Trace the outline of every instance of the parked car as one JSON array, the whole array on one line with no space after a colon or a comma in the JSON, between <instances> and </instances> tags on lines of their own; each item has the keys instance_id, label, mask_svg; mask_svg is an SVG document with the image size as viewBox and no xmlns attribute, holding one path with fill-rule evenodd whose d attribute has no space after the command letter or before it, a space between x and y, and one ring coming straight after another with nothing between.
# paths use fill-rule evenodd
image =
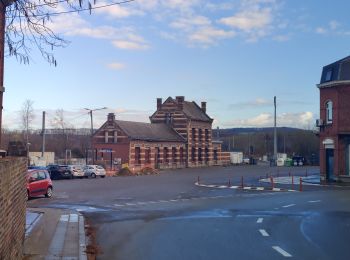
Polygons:
<instances>
[{"instance_id":1,"label":"parked car","mask_svg":"<svg viewBox=\"0 0 350 260\"><path fill-rule=\"evenodd\" d=\"M84 167L84 171L85 177L89 177L96 178L96 176L101 176L99 177L104 178L106 176L106 172L104 168L102 166L96 165L88 165Z\"/></svg>"},{"instance_id":2,"label":"parked car","mask_svg":"<svg viewBox=\"0 0 350 260\"><path fill-rule=\"evenodd\" d=\"M81 178L85 176L84 173L83 167L79 165L68 165L68 169L70 173L75 178Z\"/></svg>"},{"instance_id":3,"label":"parked car","mask_svg":"<svg viewBox=\"0 0 350 260\"><path fill-rule=\"evenodd\" d=\"M67 165L49 165L48 164L47 169L50 174L51 179L55 180L56 179L70 178L69 179L73 178L73 176L69 170Z\"/></svg>"},{"instance_id":4,"label":"parked car","mask_svg":"<svg viewBox=\"0 0 350 260\"><path fill-rule=\"evenodd\" d=\"M50 176L47 170L37 169L32 169L27 171L26 177L27 181L27 200L32 197L41 196L39 195L44 195L49 198L52 196L53 192L53 187L52 182L50 178Z\"/></svg>"}]
</instances>

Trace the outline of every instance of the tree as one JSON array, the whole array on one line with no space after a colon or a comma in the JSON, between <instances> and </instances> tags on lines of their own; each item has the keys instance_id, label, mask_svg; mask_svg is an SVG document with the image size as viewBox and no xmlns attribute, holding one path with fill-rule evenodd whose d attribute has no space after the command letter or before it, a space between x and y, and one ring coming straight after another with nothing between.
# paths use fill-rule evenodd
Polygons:
<instances>
[{"instance_id":1,"label":"tree","mask_svg":"<svg viewBox=\"0 0 350 260\"><path fill-rule=\"evenodd\" d=\"M31 125L35 117L34 113L33 104L34 103L32 100L26 99L28 100L25 100L22 106L22 108L20 112L22 127L24 134L27 151L29 150L29 134L31 129Z\"/></svg>"},{"instance_id":2,"label":"tree","mask_svg":"<svg viewBox=\"0 0 350 260\"><path fill-rule=\"evenodd\" d=\"M28 64L30 55L31 45L36 46L43 56L50 64L57 65L57 61L54 57L53 52L54 48L66 46L68 42L55 33L48 25L53 17L61 14L89 10L91 15L91 9L127 3L136 0L126 0L119 2L93 7L89 0L0 0L0 146L1 142L2 114L4 86L3 88L4 60L5 53L10 56L15 56L21 63ZM92 3L96 5L96 0ZM64 7L63 12L61 7Z\"/></svg>"}]
</instances>

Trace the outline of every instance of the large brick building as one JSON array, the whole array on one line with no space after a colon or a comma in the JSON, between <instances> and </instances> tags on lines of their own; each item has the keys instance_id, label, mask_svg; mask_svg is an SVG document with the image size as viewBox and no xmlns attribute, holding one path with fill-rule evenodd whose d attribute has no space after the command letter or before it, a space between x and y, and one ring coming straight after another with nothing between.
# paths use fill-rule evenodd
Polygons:
<instances>
[{"instance_id":1,"label":"large brick building","mask_svg":"<svg viewBox=\"0 0 350 260\"><path fill-rule=\"evenodd\" d=\"M206 114L206 102L202 102L200 107L194 102L187 102L183 96L179 96L174 99L169 97L163 103L161 98L157 98L157 108L153 115L150 116L150 123L145 123L116 120L114 113L108 114L107 120L94 135L93 142L95 161L100 164L104 164L108 168L116 164L128 164L130 169L137 171L145 167L149 167L161 169L170 168L198 167L222 164L221 155L221 142L212 140L212 124L213 120Z\"/></svg>"},{"instance_id":2,"label":"large brick building","mask_svg":"<svg viewBox=\"0 0 350 260\"><path fill-rule=\"evenodd\" d=\"M319 134L320 138L320 169L322 181L350 181L350 94L350 56L323 67L320 84L317 85L320 91L320 119L317 123L320 130Z\"/></svg>"}]
</instances>

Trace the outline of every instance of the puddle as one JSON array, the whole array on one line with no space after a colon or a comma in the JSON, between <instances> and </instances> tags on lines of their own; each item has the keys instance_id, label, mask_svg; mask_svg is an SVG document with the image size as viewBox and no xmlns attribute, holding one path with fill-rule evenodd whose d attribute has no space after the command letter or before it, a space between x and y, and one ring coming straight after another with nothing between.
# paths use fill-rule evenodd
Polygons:
<instances>
[{"instance_id":1,"label":"puddle","mask_svg":"<svg viewBox=\"0 0 350 260\"><path fill-rule=\"evenodd\" d=\"M92 206L84 205L76 205L62 204L52 205L49 207L55 208L59 208L75 210L79 212L104 212L109 211L108 209L98 208Z\"/></svg>"},{"instance_id":2,"label":"puddle","mask_svg":"<svg viewBox=\"0 0 350 260\"><path fill-rule=\"evenodd\" d=\"M197 219L216 218L231 218L232 216L231 212L227 210L216 210L218 209L210 211L205 211L193 212L193 213L180 216L175 216L162 218L159 220L170 220L189 219Z\"/></svg>"}]
</instances>

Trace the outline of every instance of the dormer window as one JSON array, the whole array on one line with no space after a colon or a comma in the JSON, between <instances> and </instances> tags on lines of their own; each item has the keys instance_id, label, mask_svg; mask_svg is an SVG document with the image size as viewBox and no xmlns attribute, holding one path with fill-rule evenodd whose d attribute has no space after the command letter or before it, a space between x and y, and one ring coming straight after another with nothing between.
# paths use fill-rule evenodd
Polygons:
<instances>
[{"instance_id":1,"label":"dormer window","mask_svg":"<svg viewBox=\"0 0 350 260\"><path fill-rule=\"evenodd\" d=\"M333 119L333 105L332 100L331 102L330 100L326 102L326 122L327 124L331 124Z\"/></svg>"},{"instance_id":2,"label":"dormer window","mask_svg":"<svg viewBox=\"0 0 350 260\"><path fill-rule=\"evenodd\" d=\"M329 70L326 72L325 81L331 81L332 77L332 70Z\"/></svg>"}]
</instances>

